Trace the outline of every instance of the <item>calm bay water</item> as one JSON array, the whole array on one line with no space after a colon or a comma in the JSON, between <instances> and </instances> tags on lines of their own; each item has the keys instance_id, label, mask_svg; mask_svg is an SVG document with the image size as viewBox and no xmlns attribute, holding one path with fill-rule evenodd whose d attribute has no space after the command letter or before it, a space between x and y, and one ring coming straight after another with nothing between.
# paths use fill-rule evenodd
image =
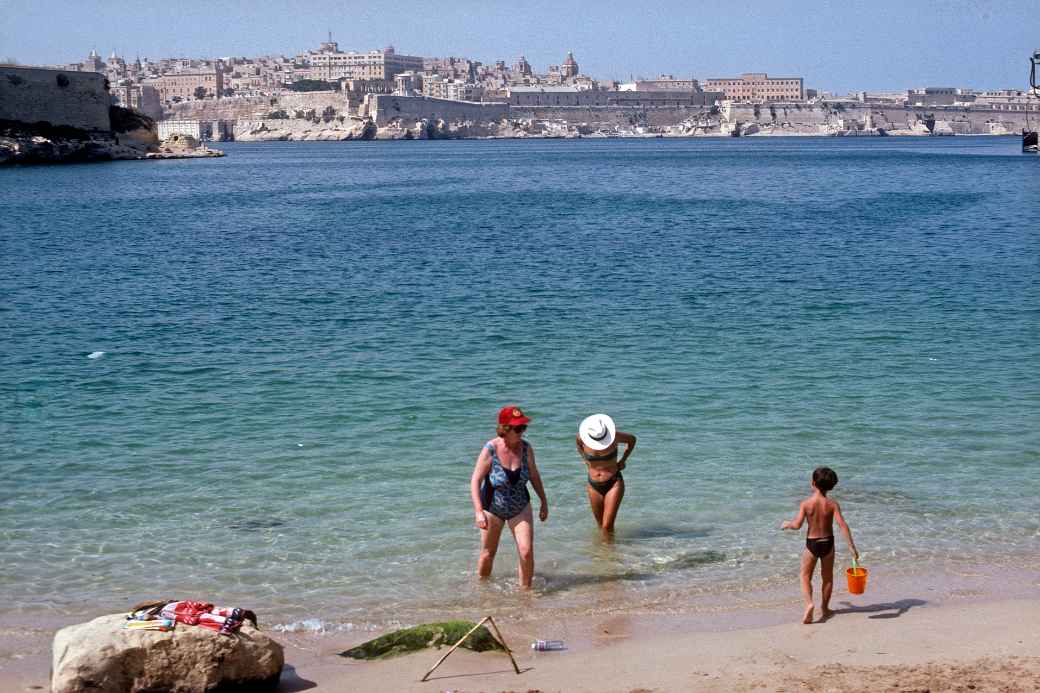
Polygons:
<instances>
[{"instance_id":1,"label":"calm bay water","mask_svg":"<svg viewBox=\"0 0 1040 693\"><path fill-rule=\"evenodd\" d=\"M776 529L807 490L811 468L829 463L842 477L837 491L866 562L892 571L935 570L987 562L1014 567L1040 557L1038 508L1040 442L1040 159L1022 155L1014 138L802 139L231 144L226 159L0 169L0 475L0 596L5 610L81 613L153 596L203 597L252 607L279 622L378 623L484 601L539 610L680 605L690 595L770 587L790 580L801 539ZM477 540L466 486L474 459L506 402L519 402L535 419L528 433L550 494L550 521L536 528L537 589L530 599L514 597L514 550L504 536L493 583L481 588L471 580ZM598 542L584 495L584 469L572 447L577 421L602 410L639 437L614 545Z\"/></svg>"}]
</instances>

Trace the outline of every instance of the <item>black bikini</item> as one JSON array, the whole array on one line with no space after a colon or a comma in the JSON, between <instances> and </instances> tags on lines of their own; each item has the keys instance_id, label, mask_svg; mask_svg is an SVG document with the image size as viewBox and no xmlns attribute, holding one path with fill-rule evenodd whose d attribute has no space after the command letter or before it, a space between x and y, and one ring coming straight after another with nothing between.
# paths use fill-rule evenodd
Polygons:
<instances>
[{"instance_id":1,"label":"black bikini","mask_svg":"<svg viewBox=\"0 0 1040 693\"><path fill-rule=\"evenodd\" d=\"M594 481L589 474L588 479L588 484L598 493L605 496L614 486L618 480L623 480L620 470L614 476L607 480L603 481ZM597 456L582 452L582 457L587 461L614 461L617 457L617 447L614 450L604 455Z\"/></svg>"},{"instance_id":2,"label":"black bikini","mask_svg":"<svg viewBox=\"0 0 1040 693\"><path fill-rule=\"evenodd\" d=\"M619 480L624 480L620 472L615 475L606 481L594 481L590 476L588 479L588 485L600 494L605 496Z\"/></svg>"},{"instance_id":3,"label":"black bikini","mask_svg":"<svg viewBox=\"0 0 1040 693\"><path fill-rule=\"evenodd\" d=\"M831 536L816 538L806 538L806 547L812 555L819 559L823 559L834 551L834 538L832 534Z\"/></svg>"}]
</instances>

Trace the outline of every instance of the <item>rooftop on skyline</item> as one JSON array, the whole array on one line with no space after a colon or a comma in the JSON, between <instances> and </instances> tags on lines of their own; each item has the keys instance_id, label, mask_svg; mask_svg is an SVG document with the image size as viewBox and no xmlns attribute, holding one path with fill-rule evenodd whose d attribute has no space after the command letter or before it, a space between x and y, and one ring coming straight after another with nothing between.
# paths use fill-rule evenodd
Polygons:
<instances>
[{"instance_id":1,"label":"rooftop on skyline","mask_svg":"<svg viewBox=\"0 0 1040 693\"><path fill-rule=\"evenodd\" d=\"M213 3L189 0L168 7L160 5L143 12L120 1L108 3L57 2L44 4L15 0L9 15L19 18L0 27L1 60L11 58L26 64L63 64L81 59L86 47L116 47L123 56L204 56L292 54L332 33L339 45L362 50L392 43L412 55L466 55L487 63L522 54L534 65L560 64L561 51L574 50L585 74L621 81L634 74L738 75L752 67L773 74L803 75L814 85L840 94L859 89L904 89L933 84L956 84L974 88L1023 87L1022 58L1036 48L1035 24L1022 19L1036 14L1035 1L1011 0L994 5L955 1L941 6L880 0L867 6L849 4L806 6L793 0L714 8L708 13L699 5L670 0L647 7L609 1L591 10L537 0L520 12L510 6L490 6L475 14L462 6L415 7L405 14L347 9L332 0L314 0L287 22L284 5L265 0L223 7L215 16Z\"/></svg>"}]
</instances>

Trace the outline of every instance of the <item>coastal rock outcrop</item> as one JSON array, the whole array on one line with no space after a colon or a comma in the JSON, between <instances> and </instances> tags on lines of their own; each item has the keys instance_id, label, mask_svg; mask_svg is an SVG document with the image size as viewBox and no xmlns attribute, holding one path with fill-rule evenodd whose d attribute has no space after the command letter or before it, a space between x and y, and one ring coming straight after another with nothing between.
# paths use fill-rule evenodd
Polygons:
<instances>
[{"instance_id":1,"label":"coastal rock outcrop","mask_svg":"<svg viewBox=\"0 0 1040 693\"><path fill-rule=\"evenodd\" d=\"M41 163L55 163L143 158L145 152L136 147L121 145L111 137L90 134L69 137L40 135L31 132L5 133L0 132L0 164Z\"/></svg>"},{"instance_id":2,"label":"coastal rock outcrop","mask_svg":"<svg viewBox=\"0 0 1040 693\"><path fill-rule=\"evenodd\" d=\"M221 691L262 692L276 690L284 661L282 646L262 632L245 623L234 636L222 635L205 628L179 625L173 632L162 632L124 629L125 615L111 615L61 629L54 638L51 689L52 693L118 693L156 691L175 693L201 693L217 690Z\"/></svg>"},{"instance_id":3,"label":"coastal rock outcrop","mask_svg":"<svg viewBox=\"0 0 1040 693\"><path fill-rule=\"evenodd\" d=\"M889 130L888 134L892 136L928 136L932 134L925 122L917 120L910 123L904 128L897 128Z\"/></svg>"},{"instance_id":4,"label":"coastal rock outcrop","mask_svg":"<svg viewBox=\"0 0 1040 693\"><path fill-rule=\"evenodd\" d=\"M436 118L421 118L417 119L395 118L386 124L377 128L374 138L384 140L406 140L517 138L553 136L562 137L567 135L565 127L559 133L545 133L545 124L505 120L498 121L448 120Z\"/></svg>"},{"instance_id":5,"label":"coastal rock outcrop","mask_svg":"<svg viewBox=\"0 0 1040 693\"><path fill-rule=\"evenodd\" d=\"M45 121L31 123L18 121L0 120L0 164L23 164L58 163L216 156L223 156L222 152L197 145L192 149L181 145L175 152L159 144L155 120L129 109L112 106L110 110L110 129L85 129L61 125L57 126Z\"/></svg>"},{"instance_id":6,"label":"coastal rock outcrop","mask_svg":"<svg viewBox=\"0 0 1040 693\"><path fill-rule=\"evenodd\" d=\"M211 149L191 136L182 134L174 134L158 144L156 151L148 154L146 158L199 158L224 156L224 151Z\"/></svg>"},{"instance_id":7,"label":"coastal rock outcrop","mask_svg":"<svg viewBox=\"0 0 1040 693\"><path fill-rule=\"evenodd\" d=\"M374 139L377 127L368 119L352 117L328 122L299 118L274 118L251 121L238 121L235 126L235 139L240 142L293 141L337 141Z\"/></svg>"}]
</instances>

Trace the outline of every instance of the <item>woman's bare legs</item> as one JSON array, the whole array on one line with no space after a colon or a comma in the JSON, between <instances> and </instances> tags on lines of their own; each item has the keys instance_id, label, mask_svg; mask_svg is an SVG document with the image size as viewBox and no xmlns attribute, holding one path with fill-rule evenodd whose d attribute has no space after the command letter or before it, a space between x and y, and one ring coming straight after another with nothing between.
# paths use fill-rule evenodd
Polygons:
<instances>
[{"instance_id":1,"label":"woman's bare legs","mask_svg":"<svg viewBox=\"0 0 1040 693\"><path fill-rule=\"evenodd\" d=\"M591 486L587 485L586 488L591 508L597 525L602 527L602 523L604 508L604 496L595 491Z\"/></svg>"},{"instance_id":2,"label":"woman's bare legs","mask_svg":"<svg viewBox=\"0 0 1040 693\"><path fill-rule=\"evenodd\" d=\"M590 486L586 486L587 493L592 511L598 525L605 533L613 533L615 519L625 491L624 479L618 479L606 495L602 495Z\"/></svg>"},{"instance_id":3,"label":"woman's bare legs","mask_svg":"<svg viewBox=\"0 0 1040 693\"><path fill-rule=\"evenodd\" d=\"M487 528L481 530L481 548L478 560L478 576L482 579L488 578L492 571L493 563L499 543L501 533L505 522L490 512L484 511L487 522Z\"/></svg>"},{"instance_id":4,"label":"woman's bare legs","mask_svg":"<svg viewBox=\"0 0 1040 693\"><path fill-rule=\"evenodd\" d=\"M622 500L625 492L625 483L623 479L618 479L613 486L604 497L603 512L601 527L606 533L614 533L614 523Z\"/></svg>"},{"instance_id":5,"label":"woman's bare legs","mask_svg":"<svg viewBox=\"0 0 1040 693\"><path fill-rule=\"evenodd\" d=\"M532 581L534 568L533 543L533 515L531 506L529 503L526 508L507 522L513 534L518 553L518 575L521 588L530 589Z\"/></svg>"}]
</instances>

